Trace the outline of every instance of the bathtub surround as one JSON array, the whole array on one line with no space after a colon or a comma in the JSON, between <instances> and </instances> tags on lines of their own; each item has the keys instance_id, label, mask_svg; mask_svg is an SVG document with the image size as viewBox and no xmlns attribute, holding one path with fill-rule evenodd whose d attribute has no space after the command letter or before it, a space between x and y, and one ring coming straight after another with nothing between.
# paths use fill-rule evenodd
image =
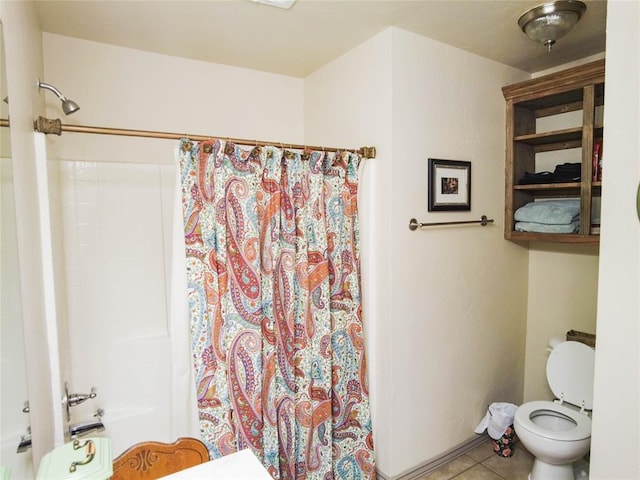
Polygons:
<instances>
[{"instance_id":1,"label":"bathtub surround","mask_svg":"<svg viewBox=\"0 0 640 480\"><path fill-rule=\"evenodd\" d=\"M179 244L174 248L171 241L174 229L181 230L180 203L175 204L177 168L172 165L61 160L54 157L55 149L50 148L48 164L50 183L59 193L51 199L56 208L55 219L61 282L66 287L62 320L70 353L66 360L67 378L75 390L97 386L97 397L72 409L72 423L94 420L95 409L104 408L103 423L107 429L100 434L113 438L114 456L138 442L153 438L169 441L180 436L197 436L198 430L195 414L195 389L190 375L189 342L184 327L187 320L186 295L184 285L174 271L184 253Z\"/></svg>"}]
</instances>

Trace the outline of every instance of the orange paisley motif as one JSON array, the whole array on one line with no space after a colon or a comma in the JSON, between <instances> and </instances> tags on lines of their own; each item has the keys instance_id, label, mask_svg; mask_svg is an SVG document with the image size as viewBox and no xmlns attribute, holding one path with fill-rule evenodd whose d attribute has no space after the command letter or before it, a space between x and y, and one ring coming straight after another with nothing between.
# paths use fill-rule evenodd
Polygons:
<instances>
[{"instance_id":1,"label":"orange paisley motif","mask_svg":"<svg viewBox=\"0 0 640 480\"><path fill-rule=\"evenodd\" d=\"M192 346L201 435L213 459L250 447L273 478L285 480L375 479L374 447L370 416L361 302L357 207L359 155L354 153L287 150L270 145L246 147L215 138L201 143L184 139L178 150L182 188Z\"/></svg>"}]
</instances>

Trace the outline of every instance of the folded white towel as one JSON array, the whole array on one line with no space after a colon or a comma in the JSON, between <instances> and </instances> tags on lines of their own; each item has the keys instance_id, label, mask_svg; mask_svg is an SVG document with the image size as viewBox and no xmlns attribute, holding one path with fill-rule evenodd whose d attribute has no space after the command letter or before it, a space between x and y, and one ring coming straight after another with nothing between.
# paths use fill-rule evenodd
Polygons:
<instances>
[{"instance_id":1,"label":"folded white towel","mask_svg":"<svg viewBox=\"0 0 640 480\"><path fill-rule=\"evenodd\" d=\"M531 202L516 210L514 215L514 219L519 222L533 222L542 224L559 225L564 225L569 224L577 220L580 214L580 199L567 199L565 200L555 200Z\"/></svg>"}]
</instances>

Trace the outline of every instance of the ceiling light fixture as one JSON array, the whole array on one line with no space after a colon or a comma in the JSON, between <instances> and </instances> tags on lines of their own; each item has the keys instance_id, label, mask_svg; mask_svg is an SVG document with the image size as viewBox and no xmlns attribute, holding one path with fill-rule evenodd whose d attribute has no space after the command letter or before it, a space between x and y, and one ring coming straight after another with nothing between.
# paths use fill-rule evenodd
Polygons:
<instances>
[{"instance_id":1,"label":"ceiling light fixture","mask_svg":"<svg viewBox=\"0 0 640 480\"><path fill-rule=\"evenodd\" d=\"M523 31L527 34L530 39L541 43L547 46L549 53L557 39L567 34L572 27L578 22L586 10L586 4L577 0L557 0L552 2L543 4L533 8L522 15L518 20L518 24Z\"/></svg>"},{"instance_id":2,"label":"ceiling light fixture","mask_svg":"<svg viewBox=\"0 0 640 480\"><path fill-rule=\"evenodd\" d=\"M289 9L294 4L296 0L252 0L257 3L261 3L266 5L273 6L285 9Z\"/></svg>"}]
</instances>

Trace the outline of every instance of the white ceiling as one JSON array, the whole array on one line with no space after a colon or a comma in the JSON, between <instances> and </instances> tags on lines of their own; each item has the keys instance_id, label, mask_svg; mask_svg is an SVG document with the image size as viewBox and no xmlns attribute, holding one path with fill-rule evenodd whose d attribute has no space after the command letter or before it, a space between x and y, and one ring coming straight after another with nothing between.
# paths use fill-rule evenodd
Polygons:
<instances>
[{"instance_id":1,"label":"white ceiling","mask_svg":"<svg viewBox=\"0 0 640 480\"><path fill-rule=\"evenodd\" d=\"M389 26L395 26L529 72L536 72L605 51L606 0L583 0L587 5L587 11L575 28L566 36L558 40L551 53L543 46L530 41L517 25L518 17L530 8L544 2L536 0L300 0L287 10L243 0L175 1L142 0L138 1L94 0L44 0L36 2L42 29L48 32L148 51L299 77L304 77Z\"/></svg>"}]
</instances>

